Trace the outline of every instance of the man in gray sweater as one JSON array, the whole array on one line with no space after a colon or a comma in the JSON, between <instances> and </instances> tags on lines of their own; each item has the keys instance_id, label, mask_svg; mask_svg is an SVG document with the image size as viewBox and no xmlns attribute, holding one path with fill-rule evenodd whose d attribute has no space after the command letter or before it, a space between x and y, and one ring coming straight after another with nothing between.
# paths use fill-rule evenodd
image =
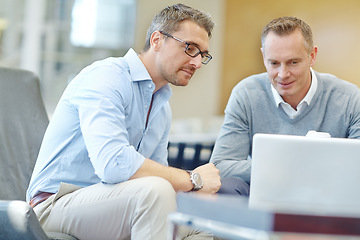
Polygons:
<instances>
[{"instance_id":1,"label":"man in gray sweater","mask_svg":"<svg viewBox=\"0 0 360 240\"><path fill-rule=\"evenodd\" d=\"M252 138L257 133L283 134L294 135L304 135L311 130L330 133L331 137L344 138L360 138L360 92L357 86L329 74L319 73L312 69L317 55L317 48L313 43L311 28L303 21L294 17L282 17L272 21L264 28L261 38L263 59L267 72L251 76L243 80L234 87L225 110L225 118L210 161L219 169L222 180L222 187L219 192L234 193L248 196L250 182Z\"/></svg>"}]
</instances>

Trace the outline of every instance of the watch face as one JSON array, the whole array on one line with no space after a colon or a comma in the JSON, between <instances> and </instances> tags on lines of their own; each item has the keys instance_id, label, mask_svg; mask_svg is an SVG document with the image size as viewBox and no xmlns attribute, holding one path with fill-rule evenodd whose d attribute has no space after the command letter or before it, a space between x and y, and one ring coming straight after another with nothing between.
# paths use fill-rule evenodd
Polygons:
<instances>
[{"instance_id":1,"label":"watch face","mask_svg":"<svg viewBox=\"0 0 360 240\"><path fill-rule=\"evenodd\" d=\"M192 178L194 186L194 190L198 190L202 188L203 186L203 184L200 174L199 174L196 172L192 172Z\"/></svg>"},{"instance_id":2,"label":"watch face","mask_svg":"<svg viewBox=\"0 0 360 240\"><path fill-rule=\"evenodd\" d=\"M199 174L195 172L194 174L193 172L193 178L196 185L201 185L202 181L201 182L201 178Z\"/></svg>"}]
</instances>

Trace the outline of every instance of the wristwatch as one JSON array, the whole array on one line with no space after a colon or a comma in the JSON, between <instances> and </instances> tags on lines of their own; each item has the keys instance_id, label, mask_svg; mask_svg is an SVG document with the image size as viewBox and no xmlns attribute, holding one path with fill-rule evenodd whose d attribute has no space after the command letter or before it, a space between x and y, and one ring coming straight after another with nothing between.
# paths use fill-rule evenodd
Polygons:
<instances>
[{"instance_id":1,"label":"wristwatch","mask_svg":"<svg viewBox=\"0 0 360 240\"><path fill-rule=\"evenodd\" d=\"M203 188L203 182L201 177L199 173L192 171L187 171L190 175L190 180L193 185L193 189L190 191L197 191Z\"/></svg>"}]
</instances>

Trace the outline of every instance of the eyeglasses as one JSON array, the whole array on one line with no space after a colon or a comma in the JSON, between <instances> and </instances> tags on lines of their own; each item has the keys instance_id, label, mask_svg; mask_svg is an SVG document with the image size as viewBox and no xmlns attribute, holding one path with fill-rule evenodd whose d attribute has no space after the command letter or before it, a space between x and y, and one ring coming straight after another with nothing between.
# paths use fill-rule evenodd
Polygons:
<instances>
[{"instance_id":1,"label":"eyeglasses","mask_svg":"<svg viewBox=\"0 0 360 240\"><path fill-rule=\"evenodd\" d=\"M170 37L182 43L186 44L185 50L184 52L189 56L194 58L198 56L200 54L202 58L202 64L206 65L212 58L212 56L207 52L202 52L198 47L193 44L187 42L175 37L168 33L162 31L158 31L162 34L168 37Z\"/></svg>"}]
</instances>

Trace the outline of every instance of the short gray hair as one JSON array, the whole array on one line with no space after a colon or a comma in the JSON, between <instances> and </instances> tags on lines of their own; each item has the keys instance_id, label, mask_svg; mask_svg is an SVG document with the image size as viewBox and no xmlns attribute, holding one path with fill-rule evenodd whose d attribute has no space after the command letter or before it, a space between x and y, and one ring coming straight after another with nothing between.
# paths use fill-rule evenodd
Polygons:
<instances>
[{"instance_id":1,"label":"short gray hair","mask_svg":"<svg viewBox=\"0 0 360 240\"><path fill-rule=\"evenodd\" d=\"M158 14L154 17L150 26L148 29L146 37L145 45L142 51L145 52L150 49L150 40L151 36L154 31L163 31L171 34L178 29L179 23L185 20L190 20L206 30L209 37L210 38L212 34L212 31L214 27L214 23L211 18L209 14L193 8L183 4L174 4L176 5L169 6L164 9Z\"/></svg>"},{"instance_id":2,"label":"short gray hair","mask_svg":"<svg viewBox=\"0 0 360 240\"><path fill-rule=\"evenodd\" d=\"M265 26L262 32L261 39L262 48L264 49L265 47L265 40L269 32L273 32L278 35L280 36L285 35L287 35L298 29L300 30L304 38L305 42L305 46L309 53L311 52L314 46L312 32L310 26L302 20L295 17L281 17L273 20Z\"/></svg>"}]
</instances>

